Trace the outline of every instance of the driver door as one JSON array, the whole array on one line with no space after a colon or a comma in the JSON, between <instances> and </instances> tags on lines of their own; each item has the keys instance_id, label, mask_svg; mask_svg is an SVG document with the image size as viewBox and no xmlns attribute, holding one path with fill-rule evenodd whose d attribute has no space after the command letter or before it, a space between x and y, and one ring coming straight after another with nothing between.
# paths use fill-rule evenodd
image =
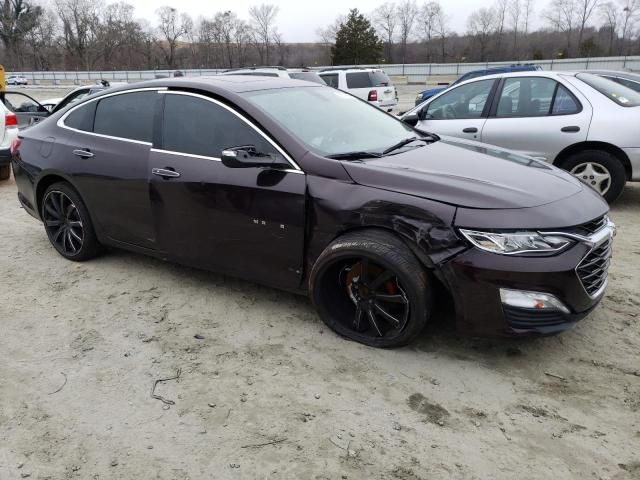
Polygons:
<instances>
[{"instance_id":1,"label":"driver door","mask_svg":"<svg viewBox=\"0 0 640 480\"><path fill-rule=\"evenodd\" d=\"M264 168L230 168L221 163L222 150L242 146L252 146L259 153L284 156L278 147L233 109L209 97L183 92L171 91L163 94L165 100L159 135L155 140L148 165L152 208L159 249L166 253L167 257L183 263L205 268L283 288L295 289L299 287L302 273L304 240L306 175L292 164L291 169L279 170Z\"/></svg>"},{"instance_id":2,"label":"driver door","mask_svg":"<svg viewBox=\"0 0 640 480\"><path fill-rule=\"evenodd\" d=\"M482 131L485 124L488 112L497 81L493 79L484 79L458 86L451 89L427 102L418 113L420 119L416 127L429 132L472 140L482 141Z\"/></svg>"},{"instance_id":3,"label":"driver door","mask_svg":"<svg viewBox=\"0 0 640 480\"><path fill-rule=\"evenodd\" d=\"M49 116L49 112L46 107L45 107L28 95L20 92L6 92L4 100L5 106L14 113L15 113L18 120L18 126L20 129Z\"/></svg>"}]
</instances>

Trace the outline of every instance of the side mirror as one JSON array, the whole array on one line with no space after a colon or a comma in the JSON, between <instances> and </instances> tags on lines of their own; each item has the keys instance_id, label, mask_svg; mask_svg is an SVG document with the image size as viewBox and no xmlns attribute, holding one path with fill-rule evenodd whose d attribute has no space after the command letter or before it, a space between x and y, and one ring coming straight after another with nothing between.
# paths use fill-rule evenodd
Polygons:
<instances>
[{"instance_id":1,"label":"side mirror","mask_svg":"<svg viewBox=\"0 0 640 480\"><path fill-rule=\"evenodd\" d=\"M404 117L402 120L405 123L413 127L415 127L418 123L420 119L420 118L417 112L412 112Z\"/></svg>"},{"instance_id":2,"label":"side mirror","mask_svg":"<svg viewBox=\"0 0 640 480\"><path fill-rule=\"evenodd\" d=\"M221 157L222 163L229 168L266 168L283 169L288 168L289 164L285 162L278 156L257 152L253 145L236 147L223 150Z\"/></svg>"}]
</instances>

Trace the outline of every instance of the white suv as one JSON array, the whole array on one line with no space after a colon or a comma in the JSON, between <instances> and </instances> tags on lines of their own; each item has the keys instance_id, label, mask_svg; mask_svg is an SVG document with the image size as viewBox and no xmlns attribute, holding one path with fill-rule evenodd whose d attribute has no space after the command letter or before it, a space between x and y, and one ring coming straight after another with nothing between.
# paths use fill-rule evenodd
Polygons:
<instances>
[{"instance_id":1,"label":"white suv","mask_svg":"<svg viewBox=\"0 0 640 480\"><path fill-rule=\"evenodd\" d=\"M325 84L321 77L315 72L309 69L303 68L291 69L275 66L277 67L247 67L227 70L220 75L237 75L260 76L288 78L309 81L316 83Z\"/></svg>"},{"instance_id":2,"label":"white suv","mask_svg":"<svg viewBox=\"0 0 640 480\"><path fill-rule=\"evenodd\" d=\"M389 111L398 104L398 97L396 89L391 83L389 77L382 70L371 68L329 68L320 71L320 76L328 85L352 94L377 106L382 109Z\"/></svg>"},{"instance_id":3,"label":"white suv","mask_svg":"<svg viewBox=\"0 0 640 480\"><path fill-rule=\"evenodd\" d=\"M8 179L10 175L11 145L18 135L18 120L15 114L12 112L0 101L0 180L4 180Z\"/></svg>"}]
</instances>

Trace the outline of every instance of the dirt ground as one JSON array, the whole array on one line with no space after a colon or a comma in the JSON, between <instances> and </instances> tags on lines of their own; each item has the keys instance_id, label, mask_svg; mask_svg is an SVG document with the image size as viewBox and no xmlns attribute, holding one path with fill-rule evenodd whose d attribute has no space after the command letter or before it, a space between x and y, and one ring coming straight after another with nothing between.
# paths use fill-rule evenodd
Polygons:
<instances>
[{"instance_id":1,"label":"dirt ground","mask_svg":"<svg viewBox=\"0 0 640 480\"><path fill-rule=\"evenodd\" d=\"M116 250L84 265L66 261L51 249L41 225L19 208L14 180L0 183L0 433L0 479L235 479L256 478L311 479L639 479L640 467L640 184L627 189L611 213L619 228L609 290L600 307L573 330L556 337L515 341L460 338L441 326L432 327L410 347L391 351L371 349L339 338L320 323L307 299L237 280ZM155 380L177 375L181 377L157 385L156 393L176 404L168 405L150 395Z\"/></svg>"}]
</instances>

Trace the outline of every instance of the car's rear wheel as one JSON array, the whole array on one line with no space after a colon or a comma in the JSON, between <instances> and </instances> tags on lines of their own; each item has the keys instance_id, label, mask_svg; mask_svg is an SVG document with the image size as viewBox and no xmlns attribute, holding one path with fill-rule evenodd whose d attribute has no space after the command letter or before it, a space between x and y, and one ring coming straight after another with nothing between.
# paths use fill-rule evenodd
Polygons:
<instances>
[{"instance_id":1,"label":"car's rear wheel","mask_svg":"<svg viewBox=\"0 0 640 480\"><path fill-rule=\"evenodd\" d=\"M41 208L41 217L49 240L58 253L69 260L82 261L95 257L100 252L100 245L98 241L87 209L79 195L69 184L61 182L49 186L44 193Z\"/></svg>"},{"instance_id":2,"label":"car's rear wheel","mask_svg":"<svg viewBox=\"0 0 640 480\"><path fill-rule=\"evenodd\" d=\"M10 175L10 166L8 165L4 166L1 166L0 169L0 180L5 180L9 179Z\"/></svg>"},{"instance_id":3,"label":"car's rear wheel","mask_svg":"<svg viewBox=\"0 0 640 480\"><path fill-rule=\"evenodd\" d=\"M397 347L412 341L425 327L431 312L432 296L428 274L408 247L391 233L374 229L347 234L333 241L319 257L311 272L309 287L312 300L322 320L337 333L352 340L374 347Z\"/></svg>"},{"instance_id":4,"label":"car's rear wheel","mask_svg":"<svg viewBox=\"0 0 640 480\"><path fill-rule=\"evenodd\" d=\"M615 201L623 191L626 181L626 176L624 167L618 158L608 152L599 150L586 150L570 156L560 166L588 185L604 197L607 202L611 203Z\"/></svg>"}]
</instances>

